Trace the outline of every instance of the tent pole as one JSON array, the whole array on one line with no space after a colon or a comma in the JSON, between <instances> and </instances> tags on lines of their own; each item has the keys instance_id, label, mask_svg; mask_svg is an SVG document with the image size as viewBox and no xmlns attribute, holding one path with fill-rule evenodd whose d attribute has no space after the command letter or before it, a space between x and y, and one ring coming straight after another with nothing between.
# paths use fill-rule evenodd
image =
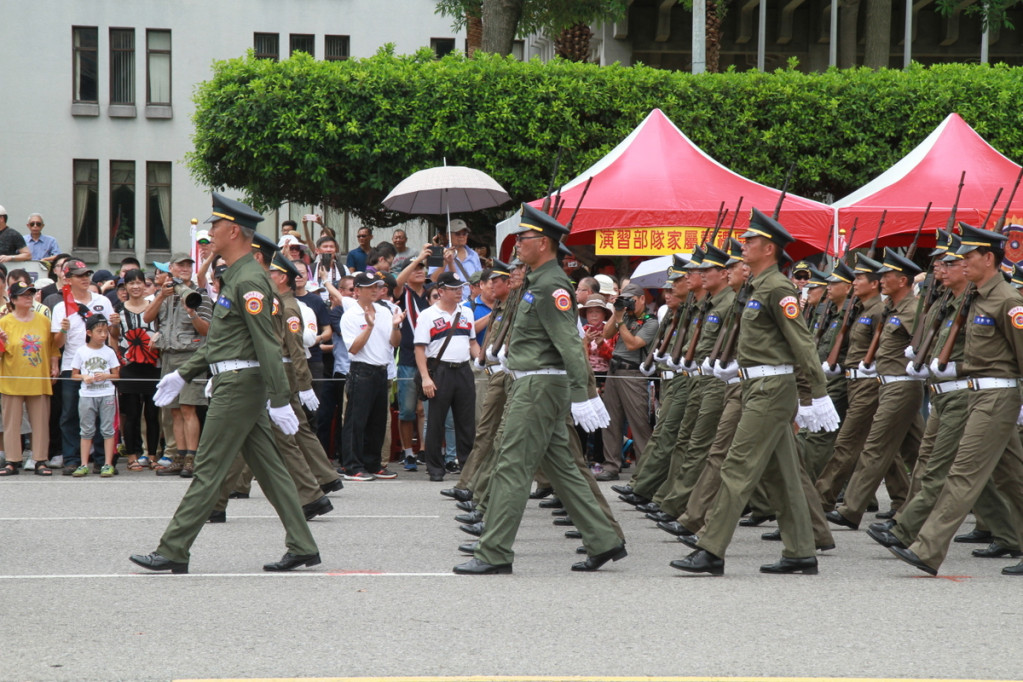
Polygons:
<instances>
[{"instance_id":1,"label":"tent pole","mask_svg":"<svg viewBox=\"0 0 1023 682\"><path fill-rule=\"evenodd\" d=\"M760 0L759 12L758 37L757 69L762 72L765 70L765 53L766 31L766 0Z\"/></svg>"},{"instance_id":2,"label":"tent pole","mask_svg":"<svg viewBox=\"0 0 1023 682\"><path fill-rule=\"evenodd\" d=\"M838 17L839 9L838 0L831 0L830 32L829 42L830 40L829 51L829 67L837 67L838 28ZM906 0L910 2L913 0Z\"/></svg>"},{"instance_id":3,"label":"tent pole","mask_svg":"<svg viewBox=\"0 0 1023 682\"><path fill-rule=\"evenodd\" d=\"M706 0L693 0L692 50L692 74L698 74L706 72Z\"/></svg>"},{"instance_id":4,"label":"tent pole","mask_svg":"<svg viewBox=\"0 0 1023 682\"><path fill-rule=\"evenodd\" d=\"M911 46L913 31L912 32L913 10L913 0L906 0L905 7L905 14L904 53L904 59L903 68L908 69L912 60L911 51Z\"/></svg>"},{"instance_id":5,"label":"tent pole","mask_svg":"<svg viewBox=\"0 0 1023 682\"><path fill-rule=\"evenodd\" d=\"M985 64L989 64L989 26L986 26L982 34L981 43L980 63Z\"/></svg>"}]
</instances>

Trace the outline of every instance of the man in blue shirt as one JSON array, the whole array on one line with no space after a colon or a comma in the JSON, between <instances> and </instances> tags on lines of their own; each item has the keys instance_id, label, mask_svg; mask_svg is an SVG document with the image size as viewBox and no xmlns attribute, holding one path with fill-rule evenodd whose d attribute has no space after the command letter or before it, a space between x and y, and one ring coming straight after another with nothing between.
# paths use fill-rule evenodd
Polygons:
<instances>
[{"instance_id":1,"label":"man in blue shirt","mask_svg":"<svg viewBox=\"0 0 1023 682\"><path fill-rule=\"evenodd\" d=\"M457 279L467 282L472 274L483 269L478 254L472 249L467 246L469 228L465 221L460 219L452 219L450 223L451 246L444 250L444 263L442 267L431 268L429 275L431 280L436 283L443 272L454 272ZM469 301L470 289L468 283L463 286L462 302Z\"/></svg>"},{"instance_id":2,"label":"man in blue shirt","mask_svg":"<svg viewBox=\"0 0 1023 682\"><path fill-rule=\"evenodd\" d=\"M48 262L53 260L61 251L54 237L41 234L45 222L39 213L31 213L28 219L27 225L30 235L26 242L31 255L31 260Z\"/></svg>"},{"instance_id":3,"label":"man in blue shirt","mask_svg":"<svg viewBox=\"0 0 1023 682\"><path fill-rule=\"evenodd\" d=\"M350 251L347 256L346 265L350 272L365 272L367 264L367 257L371 249L372 231L367 227L361 227L357 233L358 247Z\"/></svg>"}]
</instances>

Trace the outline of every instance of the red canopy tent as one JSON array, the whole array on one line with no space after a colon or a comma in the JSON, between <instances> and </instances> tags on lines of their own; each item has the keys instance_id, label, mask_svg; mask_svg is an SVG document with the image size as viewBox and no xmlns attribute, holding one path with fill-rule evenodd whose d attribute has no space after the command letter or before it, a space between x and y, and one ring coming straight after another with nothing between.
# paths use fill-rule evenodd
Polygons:
<instances>
[{"instance_id":1,"label":"red canopy tent","mask_svg":"<svg viewBox=\"0 0 1023 682\"><path fill-rule=\"evenodd\" d=\"M770 214L774 211L780 191L752 181L728 169L707 155L679 130L659 109L655 109L613 151L560 189L564 205L557 217L564 224L571 218L588 179L593 179L566 241L570 244L596 244L596 254L627 255L658 255L691 250L705 227L714 225L722 200L733 213L740 196L744 201L735 229L748 227L751 206ZM833 219L833 210L826 205L788 193L778 219L799 241L787 250L795 258L823 250ZM538 199L530 204L539 208L544 200Z\"/></svg>"},{"instance_id":2,"label":"red canopy tent","mask_svg":"<svg viewBox=\"0 0 1023 682\"><path fill-rule=\"evenodd\" d=\"M865 186L834 203L839 227L848 231L857 217L859 221L852 248L870 244L883 211L888 211L881 236L884 244L894 246L909 244L920 223L928 202L933 202L919 243L925 246L933 246L936 228L946 228L961 175L965 169L965 179L956 214L957 219L978 227L990 208L999 188L1004 189L987 227L992 227L1004 210L1020 167L992 147L957 114L952 113L922 142L901 160ZM1007 217L1007 223L1023 222L1023 192L1018 192Z\"/></svg>"}]
</instances>

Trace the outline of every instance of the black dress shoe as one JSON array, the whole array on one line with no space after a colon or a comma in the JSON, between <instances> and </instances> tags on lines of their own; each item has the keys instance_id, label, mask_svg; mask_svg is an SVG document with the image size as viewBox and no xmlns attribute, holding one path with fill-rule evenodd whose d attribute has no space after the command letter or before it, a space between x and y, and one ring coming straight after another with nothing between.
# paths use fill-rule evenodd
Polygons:
<instances>
[{"instance_id":1,"label":"black dress shoe","mask_svg":"<svg viewBox=\"0 0 1023 682\"><path fill-rule=\"evenodd\" d=\"M868 503L865 511L869 513L879 512L879 504L875 501ZM840 500L843 501L845 500Z\"/></svg>"},{"instance_id":2,"label":"black dress shoe","mask_svg":"<svg viewBox=\"0 0 1023 682\"><path fill-rule=\"evenodd\" d=\"M226 510L219 511L215 510L210 513L210 514L207 520L208 523L226 523Z\"/></svg>"},{"instance_id":3,"label":"black dress shoe","mask_svg":"<svg viewBox=\"0 0 1023 682\"><path fill-rule=\"evenodd\" d=\"M927 565L910 549L895 546L891 546L887 549L898 558L920 570L925 572L933 576L937 576L937 570Z\"/></svg>"},{"instance_id":4,"label":"black dress shoe","mask_svg":"<svg viewBox=\"0 0 1023 682\"><path fill-rule=\"evenodd\" d=\"M658 528L676 536L689 535L694 535L694 533L685 527L679 522L676 520L671 520L673 521L661 522L656 523Z\"/></svg>"},{"instance_id":5,"label":"black dress shoe","mask_svg":"<svg viewBox=\"0 0 1023 682\"><path fill-rule=\"evenodd\" d=\"M456 515L453 519L464 524L473 524L483 520L483 512L479 510L475 510L472 512Z\"/></svg>"},{"instance_id":6,"label":"black dress shoe","mask_svg":"<svg viewBox=\"0 0 1023 682\"><path fill-rule=\"evenodd\" d=\"M616 484L611 486L611 490L621 495L626 495L633 494L634 490L629 484L624 485Z\"/></svg>"},{"instance_id":7,"label":"black dress shoe","mask_svg":"<svg viewBox=\"0 0 1023 682\"><path fill-rule=\"evenodd\" d=\"M234 491L229 494L229 499L249 499L250 495L249 493Z\"/></svg>"},{"instance_id":8,"label":"black dress shoe","mask_svg":"<svg viewBox=\"0 0 1023 682\"><path fill-rule=\"evenodd\" d=\"M263 565L263 571L274 572L280 572L289 571L302 566L314 566L321 563L321 559L319 553L308 555L296 555L286 552L279 561Z\"/></svg>"},{"instance_id":9,"label":"black dress shoe","mask_svg":"<svg viewBox=\"0 0 1023 682\"><path fill-rule=\"evenodd\" d=\"M627 503L635 506L649 503L651 500L648 498L633 493L628 495L619 495L619 499Z\"/></svg>"},{"instance_id":10,"label":"black dress shoe","mask_svg":"<svg viewBox=\"0 0 1023 682\"><path fill-rule=\"evenodd\" d=\"M992 541L993 537L990 531L974 529L968 533L955 536L954 542L959 543L988 543Z\"/></svg>"},{"instance_id":11,"label":"black dress shoe","mask_svg":"<svg viewBox=\"0 0 1023 682\"><path fill-rule=\"evenodd\" d=\"M338 491L343 489L343 482L340 477L332 481L321 485L320 487L324 494L329 494L329 493Z\"/></svg>"},{"instance_id":12,"label":"black dress shoe","mask_svg":"<svg viewBox=\"0 0 1023 682\"><path fill-rule=\"evenodd\" d=\"M551 515L557 517L563 516L567 516L568 514L567 510L562 507L560 508L556 508L551 511Z\"/></svg>"},{"instance_id":13,"label":"black dress shoe","mask_svg":"<svg viewBox=\"0 0 1023 682\"><path fill-rule=\"evenodd\" d=\"M1018 558L1023 556L1023 552L1017 550L1013 550L1006 547L997 542L992 542L986 548L973 550L971 554L975 557L982 558L1001 558L1005 557Z\"/></svg>"},{"instance_id":14,"label":"black dress shoe","mask_svg":"<svg viewBox=\"0 0 1023 682\"><path fill-rule=\"evenodd\" d=\"M596 571L609 561L617 561L626 557L627 552L623 543L613 548L595 556L589 556L585 561L573 564L571 568L572 571L587 572Z\"/></svg>"},{"instance_id":15,"label":"black dress shoe","mask_svg":"<svg viewBox=\"0 0 1023 682\"><path fill-rule=\"evenodd\" d=\"M456 503L456 508L468 512L474 511L477 507L476 503L470 500L471 501L460 501Z\"/></svg>"},{"instance_id":16,"label":"black dress shoe","mask_svg":"<svg viewBox=\"0 0 1023 682\"><path fill-rule=\"evenodd\" d=\"M558 497L551 497L542 501L537 506L542 509L555 509L562 508L564 505Z\"/></svg>"},{"instance_id":17,"label":"black dress shoe","mask_svg":"<svg viewBox=\"0 0 1023 682\"><path fill-rule=\"evenodd\" d=\"M553 525L560 526L574 526L575 524L568 515L563 517L554 518Z\"/></svg>"},{"instance_id":18,"label":"black dress shoe","mask_svg":"<svg viewBox=\"0 0 1023 682\"><path fill-rule=\"evenodd\" d=\"M442 496L445 496L453 499L457 499L456 495L458 488L449 488L447 489L443 489L439 491Z\"/></svg>"},{"instance_id":19,"label":"black dress shoe","mask_svg":"<svg viewBox=\"0 0 1023 682\"><path fill-rule=\"evenodd\" d=\"M1011 566L1004 567L1000 572L1004 575L1023 575L1023 562L1019 562L1021 563Z\"/></svg>"},{"instance_id":20,"label":"black dress shoe","mask_svg":"<svg viewBox=\"0 0 1023 682\"><path fill-rule=\"evenodd\" d=\"M738 525L745 527L756 527L766 522L775 520L775 515L762 516L752 515L750 517L740 520Z\"/></svg>"},{"instance_id":21,"label":"black dress shoe","mask_svg":"<svg viewBox=\"0 0 1023 682\"><path fill-rule=\"evenodd\" d=\"M678 541L693 549L699 549L698 545L699 537L695 534L691 534L689 535L681 535L677 537Z\"/></svg>"},{"instance_id":22,"label":"black dress shoe","mask_svg":"<svg viewBox=\"0 0 1023 682\"><path fill-rule=\"evenodd\" d=\"M827 551L834 550L836 546L833 542L829 544L817 545L816 550L824 552Z\"/></svg>"},{"instance_id":23,"label":"black dress shoe","mask_svg":"<svg viewBox=\"0 0 1023 682\"><path fill-rule=\"evenodd\" d=\"M896 513L896 510L890 509L885 512L879 512L875 514L875 518L885 520L889 519L893 519Z\"/></svg>"},{"instance_id":24,"label":"black dress shoe","mask_svg":"<svg viewBox=\"0 0 1023 682\"><path fill-rule=\"evenodd\" d=\"M485 529L484 522L480 521L472 524L464 524L459 526L459 529L464 532L478 537L482 535Z\"/></svg>"},{"instance_id":25,"label":"black dress shoe","mask_svg":"<svg viewBox=\"0 0 1023 682\"><path fill-rule=\"evenodd\" d=\"M773 564L762 565L760 568L760 573L775 574L794 574L799 573L807 575L818 575L818 563L816 557L796 558L783 557L781 560Z\"/></svg>"},{"instance_id":26,"label":"black dress shoe","mask_svg":"<svg viewBox=\"0 0 1023 682\"><path fill-rule=\"evenodd\" d=\"M761 534L761 539L767 541L781 541L782 539L780 530L777 530Z\"/></svg>"},{"instance_id":27,"label":"black dress shoe","mask_svg":"<svg viewBox=\"0 0 1023 682\"><path fill-rule=\"evenodd\" d=\"M533 491L529 494L529 499L542 499L548 497L554 493L553 488L538 488Z\"/></svg>"},{"instance_id":28,"label":"black dress shoe","mask_svg":"<svg viewBox=\"0 0 1023 682\"><path fill-rule=\"evenodd\" d=\"M467 554L472 555L478 547L480 541L475 541L470 543L464 543L458 546L458 550L463 553Z\"/></svg>"},{"instance_id":29,"label":"black dress shoe","mask_svg":"<svg viewBox=\"0 0 1023 682\"><path fill-rule=\"evenodd\" d=\"M892 519L882 521L869 524L869 528L878 531L890 531L897 523Z\"/></svg>"},{"instance_id":30,"label":"black dress shoe","mask_svg":"<svg viewBox=\"0 0 1023 682\"><path fill-rule=\"evenodd\" d=\"M647 513L646 518L659 523L661 522L668 523L674 521L675 517L670 514L662 511L658 511L654 513Z\"/></svg>"},{"instance_id":31,"label":"black dress shoe","mask_svg":"<svg viewBox=\"0 0 1023 682\"><path fill-rule=\"evenodd\" d=\"M682 559L671 561L669 565L674 568L687 572L696 573L707 573L717 576L723 575L724 569L724 560L702 549L698 549Z\"/></svg>"},{"instance_id":32,"label":"black dress shoe","mask_svg":"<svg viewBox=\"0 0 1023 682\"><path fill-rule=\"evenodd\" d=\"M188 562L178 562L172 561L155 552L148 555L132 555L128 558L135 564L152 571L164 571L168 570L175 574L188 574Z\"/></svg>"},{"instance_id":33,"label":"black dress shoe","mask_svg":"<svg viewBox=\"0 0 1023 682\"><path fill-rule=\"evenodd\" d=\"M656 513L660 511L660 508L658 504L654 502L649 502L649 503L638 505L634 508L638 511L645 513Z\"/></svg>"},{"instance_id":34,"label":"black dress shoe","mask_svg":"<svg viewBox=\"0 0 1023 682\"><path fill-rule=\"evenodd\" d=\"M449 489L445 489L440 491L442 495L446 496L460 502L467 502L472 500L472 490L453 488Z\"/></svg>"},{"instance_id":35,"label":"black dress shoe","mask_svg":"<svg viewBox=\"0 0 1023 682\"><path fill-rule=\"evenodd\" d=\"M438 475L432 474L428 477L431 482L443 482L444 480L444 476L442 475Z\"/></svg>"},{"instance_id":36,"label":"black dress shoe","mask_svg":"<svg viewBox=\"0 0 1023 682\"><path fill-rule=\"evenodd\" d=\"M873 524L866 530L867 535L878 543L885 547L896 547L905 548L905 546L890 530L882 529L876 529Z\"/></svg>"},{"instance_id":37,"label":"black dress shoe","mask_svg":"<svg viewBox=\"0 0 1023 682\"><path fill-rule=\"evenodd\" d=\"M564 534L566 538L571 539L582 539L582 535L580 531L574 529L572 530L567 530Z\"/></svg>"},{"instance_id":38,"label":"black dress shoe","mask_svg":"<svg viewBox=\"0 0 1023 682\"><path fill-rule=\"evenodd\" d=\"M587 552L585 546L581 546L576 548L576 553L579 554L586 554Z\"/></svg>"},{"instance_id":39,"label":"black dress shoe","mask_svg":"<svg viewBox=\"0 0 1023 682\"><path fill-rule=\"evenodd\" d=\"M858 530L859 524L850 521L844 517L837 511L830 511L825 515L828 521L836 525L842 526L854 530Z\"/></svg>"},{"instance_id":40,"label":"black dress shoe","mask_svg":"<svg viewBox=\"0 0 1023 682\"><path fill-rule=\"evenodd\" d=\"M473 575L502 574L512 574L512 564L492 565L473 558L467 562L457 565L452 569L455 574Z\"/></svg>"},{"instance_id":41,"label":"black dress shoe","mask_svg":"<svg viewBox=\"0 0 1023 682\"><path fill-rule=\"evenodd\" d=\"M301 507L307 521L311 520L316 517L333 511L333 506L330 500L325 495L320 498Z\"/></svg>"}]
</instances>

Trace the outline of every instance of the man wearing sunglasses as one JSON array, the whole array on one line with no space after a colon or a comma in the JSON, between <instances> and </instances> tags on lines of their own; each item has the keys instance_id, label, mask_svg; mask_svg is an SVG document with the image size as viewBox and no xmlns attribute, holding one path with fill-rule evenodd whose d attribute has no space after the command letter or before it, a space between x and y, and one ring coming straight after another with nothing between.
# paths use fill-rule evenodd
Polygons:
<instances>
[{"instance_id":1,"label":"man wearing sunglasses","mask_svg":"<svg viewBox=\"0 0 1023 682\"><path fill-rule=\"evenodd\" d=\"M55 259L61 252L55 237L41 234L45 222L39 213L31 213L28 218L27 225L30 235L26 242L30 255L30 260L49 262Z\"/></svg>"}]
</instances>

